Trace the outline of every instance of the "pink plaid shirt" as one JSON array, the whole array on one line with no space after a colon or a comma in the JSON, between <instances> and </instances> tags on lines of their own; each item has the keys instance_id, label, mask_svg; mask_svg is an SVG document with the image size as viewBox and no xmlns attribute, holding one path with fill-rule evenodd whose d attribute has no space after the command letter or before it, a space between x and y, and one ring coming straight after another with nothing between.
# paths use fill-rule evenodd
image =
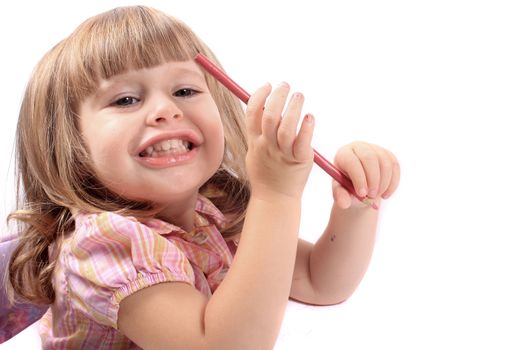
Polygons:
<instances>
[{"instance_id":1,"label":"pink plaid shirt","mask_svg":"<svg viewBox=\"0 0 528 350\"><path fill-rule=\"evenodd\" d=\"M41 321L40 330L44 349L138 349L136 345L116 329L119 304L124 298L139 290L158 283L178 281L190 284L209 297L222 281L232 262L233 257L230 249L218 230L225 224L225 218L215 206L203 196L199 196L196 206L194 228L191 232L186 232L180 228L158 219L152 219L141 223L133 217L126 217L107 212L96 214L79 214L75 216L76 230L64 240L53 276L53 283L56 294L56 300Z\"/></svg>"}]
</instances>

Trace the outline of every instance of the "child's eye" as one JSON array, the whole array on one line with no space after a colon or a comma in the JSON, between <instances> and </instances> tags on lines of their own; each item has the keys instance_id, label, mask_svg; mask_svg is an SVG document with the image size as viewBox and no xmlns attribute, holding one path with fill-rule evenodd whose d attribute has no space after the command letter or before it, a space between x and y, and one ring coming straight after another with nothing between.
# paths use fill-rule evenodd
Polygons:
<instances>
[{"instance_id":1,"label":"child's eye","mask_svg":"<svg viewBox=\"0 0 528 350\"><path fill-rule=\"evenodd\" d=\"M129 96L124 97L120 98L112 103L114 105L120 107L124 107L132 105L140 101L139 100L139 99Z\"/></svg>"},{"instance_id":2,"label":"child's eye","mask_svg":"<svg viewBox=\"0 0 528 350\"><path fill-rule=\"evenodd\" d=\"M174 96L179 97L190 97L198 93L198 91L190 88L184 88L177 90L174 94Z\"/></svg>"}]
</instances>

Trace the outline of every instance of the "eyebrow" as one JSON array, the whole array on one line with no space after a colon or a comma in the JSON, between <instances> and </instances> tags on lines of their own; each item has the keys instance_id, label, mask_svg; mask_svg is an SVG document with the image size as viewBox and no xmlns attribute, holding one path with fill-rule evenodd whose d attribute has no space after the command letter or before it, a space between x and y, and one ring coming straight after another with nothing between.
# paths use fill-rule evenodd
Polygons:
<instances>
[{"instance_id":1,"label":"eyebrow","mask_svg":"<svg viewBox=\"0 0 528 350\"><path fill-rule=\"evenodd\" d=\"M181 75L182 74L188 74L193 75L197 77L202 78L205 80L205 78L204 74L200 71L198 71L186 68L176 68L175 70L179 71Z\"/></svg>"},{"instance_id":2,"label":"eyebrow","mask_svg":"<svg viewBox=\"0 0 528 350\"><path fill-rule=\"evenodd\" d=\"M130 77L121 79L120 76L127 76L131 72L124 72L124 73L114 76L102 81L100 85L95 89L94 96L97 98L103 96L110 90L117 85L121 83L127 82L132 78ZM190 75L205 81L205 77L203 73L187 68L182 67L180 68L176 68L171 71L176 71L175 75L180 76L186 76ZM101 85L106 83L106 86L101 86Z\"/></svg>"}]
</instances>

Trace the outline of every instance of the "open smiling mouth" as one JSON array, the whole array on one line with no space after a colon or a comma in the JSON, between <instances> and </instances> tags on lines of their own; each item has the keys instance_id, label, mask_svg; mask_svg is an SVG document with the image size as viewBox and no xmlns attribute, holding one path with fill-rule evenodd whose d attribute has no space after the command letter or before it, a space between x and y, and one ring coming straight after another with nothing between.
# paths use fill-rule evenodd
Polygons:
<instances>
[{"instance_id":1,"label":"open smiling mouth","mask_svg":"<svg viewBox=\"0 0 528 350\"><path fill-rule=\"evenodd\" d=\"M192 151L195 147L193 143L189 141L177 139L172 139L168 140L163 141L148 147L146 149L139 153L139 157L144 158L157 158L164 157L186 153Z\"/></svg>"}]
</instances>

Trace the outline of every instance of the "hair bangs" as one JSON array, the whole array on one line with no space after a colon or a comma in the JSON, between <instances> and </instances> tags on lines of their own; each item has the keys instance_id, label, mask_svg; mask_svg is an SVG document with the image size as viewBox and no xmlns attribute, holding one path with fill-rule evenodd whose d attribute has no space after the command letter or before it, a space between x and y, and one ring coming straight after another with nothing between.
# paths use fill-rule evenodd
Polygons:
<instances>
[{"instance_id":1,"label":"hair bangs","mask_svg":"<svg viewBox=\"0 0 528 350\"><path fill-rule=\"evenodd\" d=\"M67 39L65 44L74 50L65 50L70 52L69 63L69 86L76 87L72 93L76 102L81 101L82 97L94 92L101 81L131 70L154 67L167 62L192 60L199 51L201 44L191 30L183 23L174 18L147 7L132 7L118 8L88 19ZM76 57L71 57L71 52L77 52Z\"/></svg>"}]
</instances>

